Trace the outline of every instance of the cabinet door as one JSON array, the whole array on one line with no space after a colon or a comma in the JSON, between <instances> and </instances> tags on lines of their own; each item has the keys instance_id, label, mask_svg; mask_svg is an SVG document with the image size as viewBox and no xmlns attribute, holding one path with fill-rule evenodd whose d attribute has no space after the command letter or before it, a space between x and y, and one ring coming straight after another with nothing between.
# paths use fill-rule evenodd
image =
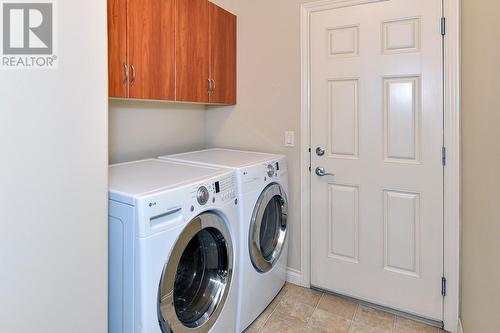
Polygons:
<instances>
[{"instance_id":1,"label":"cabinet door","mask_svg":"<svg viewBox=\"0 0 500 333\"><path fill-rule=\"evenodd\" d=\"M108 70L109 92L110 97L124 98L128 97L127 62L127 15L126 0L108 0Z\"/></svg>"},{"instance_id":2,"label":"cabinet door","mask_svg":"<svg viewBox=\"0 0 500 333\"><path fill-rule=\"evenodd\" d=\"M175 55L174 51L175 41L175 27L174 18L175 0L128 0L128 47L130 67L130 87L129 97L138 99L175 100Z\"/></svg>"},{"instance_id":3,"label":"cabinet door","mask_svg":"<svg viewBox=\"0 0 500 333\"><path fill-rule=\"evenodd\" d=\"M236 16L230 13L214 4L210 3L210 22L209 26L210 38L210 76L213 81L213 86L210 95L210 103L227 104L236 104L236 42L237 38L236 33Z\"/></svg>"},{"instance_id":4,"label":"cabinet door","mask_svg":"<svg viewBox=\"0 0 500 333\"><path fill-rule=\"evenodd\" d=\"M180 101L205 103L209 102L208 89L209 67L208 8L208 0L176 0L176 100Z\"/></svg>"}]
</instances>

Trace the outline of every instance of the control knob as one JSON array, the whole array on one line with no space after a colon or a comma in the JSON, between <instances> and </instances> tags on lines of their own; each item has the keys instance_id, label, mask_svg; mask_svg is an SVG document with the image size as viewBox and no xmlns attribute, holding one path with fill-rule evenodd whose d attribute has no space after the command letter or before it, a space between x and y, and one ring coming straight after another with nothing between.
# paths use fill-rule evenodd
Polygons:
<instances>
[{"instance_id":1,"label":"control knob","mask_svg":"<svg viewBox=\"0 0 500 333\"><path fill-rule=\"evenodd\" d=\"M208 202L209 198L209 193L208 189L204 186L202 186L198 189L197 194L197 200L200 205L204 205Z\"/></svg>"},{"instance_id":2,"label":"control knob","mask_svg":"<svg viewBox=\"0 0 500 333\"><path fill-rule=\"evenodd\" d=\"M267 174L269 177L273 177L275 173L275 169L273 165L269 164L268 163L266 170L267 168Z\"/></svg>"}]
</instances>

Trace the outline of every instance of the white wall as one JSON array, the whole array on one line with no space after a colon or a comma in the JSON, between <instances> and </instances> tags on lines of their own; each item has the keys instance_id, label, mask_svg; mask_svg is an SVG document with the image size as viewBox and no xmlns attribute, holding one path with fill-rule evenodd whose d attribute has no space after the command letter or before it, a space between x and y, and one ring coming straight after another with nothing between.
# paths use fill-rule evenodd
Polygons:
<instances>
[{"instance_id":1,"label":"white wall","mask_svg":"<svg viewBox=\"0 0 500 333\"><path fill-rule=\"evenodd\" d=\"M283 153L289 158L290 168L291 246L289 257L289 266L297 271L301 269L300 250L300 132L300 75L299 4L307 1L295 0L277 0L273 1L257 0L248 1L226 0L215 0L214 2L234 12L238 17L238 105L230 108L210 108L207 114L207 142L210 147L218 146ZM295 130L296 137L295 148L284 148L284 130Z\"/></svg>"},{"instance_id":2,"label":"white wall","mask_svg":"<svg viewBox=\"0 0 500 333\"><path fill-rule=\"evenodd\" d=\"M163 102L137 101L111 100L109 104L109 131L110 149L109 153L110 163L115 163L153 157L168 154L205 148L205 106Z\"/></svg>"},{"instance_id":3,"label":"white wall","mask_svg":"<svg viewBox=\"0 0 500 333\"><path fill-rule=\"evenodd\" d=\"M30 333L35 332L66 333L103 333L107 331L107 128L106 0L69 1L57 1L59 25L59 66L57 70L0 71L0 318L0 332Z\"/></svg>"},{"instance_id":4,"label":"white wall","mask_svg":"<svg viewBox=\"0 0 500 333\"><path fill-rule=\"evenodd\" d=\"M462 109L463 153L462 170L463 198L462 239L462 319L465 333L500 332L500 266L499 262L500 244L500 127L500 22L498 18L500 4L499 0L463 0L462 81Z\"/></svg>"}]
</instances>

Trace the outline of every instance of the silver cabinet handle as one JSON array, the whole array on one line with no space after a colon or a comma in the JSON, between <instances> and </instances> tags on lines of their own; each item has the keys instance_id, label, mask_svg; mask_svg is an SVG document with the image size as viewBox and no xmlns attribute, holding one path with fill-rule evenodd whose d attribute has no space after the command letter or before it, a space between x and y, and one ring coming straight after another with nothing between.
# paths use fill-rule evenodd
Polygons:
<instances>
[{"instance_id":1,"label":"silver cabinet handle","mask_svg":"<svg viewBox=\"0 0 500 333\"><path fill-rule=\"evenodd\" d=\"M135 83L136 79L136 73L135 66L133 65L131 65L132 73L132 77L130 81L130 84L133 85Z\"/></svg>"},{"instance_id":2,"label":"silver cabinet handle","mask_svg":"<svg viewBox=\"0 0 500 333\"><path fill-rule=\"evenodd\" d=\"M212 79L213 85L212 83L213 90L211 91L215 91L216 89L216 84L215 79Z\"/></svg>"},{"instance_id":3,"label":"silver cabinet handle","mask_svg":"<svg viewBox=\"0 0 500 333\"><path fill-rule=\"evenodd\" d=\"M324 168L325 167L317 167L315 170L316 175L321 177L328 176L335 176L335 174L331 173L327 173Z\"/></svg>"},{"instance_id":4,"label":"silver cabinet handle","mask_svg":"<svg viewBox=\"0 0 500 333\"><path fill-rule=\"evenodd\" d=\"M123 81L123 84L128 84L129 80L129 69L127 64L125 63L123 64L125 77Z\"/></svg>"},{"instance_id":5,"label":"silver cabinet handle","mask_svg":"<svg viewBox=\"0 0 500 333\"><path fill-rule=\"evenodd\" d=\"M317 147L315 151L317 156L324 156L326 151L325 149L321 147Z\"/></svg>"}]
</instances>

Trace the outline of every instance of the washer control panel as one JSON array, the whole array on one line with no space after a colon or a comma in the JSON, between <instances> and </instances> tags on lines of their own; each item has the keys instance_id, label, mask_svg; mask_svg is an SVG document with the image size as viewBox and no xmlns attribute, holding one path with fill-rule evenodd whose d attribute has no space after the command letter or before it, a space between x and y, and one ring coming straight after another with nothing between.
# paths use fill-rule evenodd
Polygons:
<instances>
[{"instance_id":1,"label":"washer control panel","mask_svg":"<svg viewBox=\"0 0 500 333\"><path fill-rule=\"evenodd\" d=\"M196 188L193 192L193 197L200 206L203 206L207 204L211 204L219 202L226 202L235 199L237 195L236 190L236 183L235 176L232 174L227 176L204 183L200 184Z\"/></svg>"}]
</instances>

